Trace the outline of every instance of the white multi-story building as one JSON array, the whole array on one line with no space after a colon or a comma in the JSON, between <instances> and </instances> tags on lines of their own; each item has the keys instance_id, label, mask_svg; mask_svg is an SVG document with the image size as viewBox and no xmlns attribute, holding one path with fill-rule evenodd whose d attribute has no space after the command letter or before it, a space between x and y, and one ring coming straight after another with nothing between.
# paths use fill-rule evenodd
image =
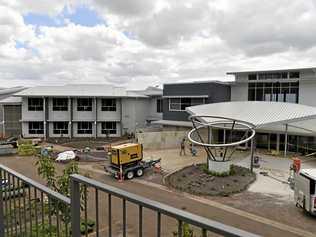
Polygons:
<instances>
[{"instance_id":1,"label":"white multi-story building","mask_svg":"<svg viewBox=\"0 0 316 237\"><path fill-rule=\"evenodd\" d=\"M142 91L128 91L121 87L116 87L108 85L85 85L82 84L78 85L52 86L40 86L27 89L15 95L22 98L22 137L90 137L115 137L134 132L136 128L144 127L151 121L161 119L162 115L160 106L161 102L162 90L158 88L152 87Z\"/></svg>"},{"instance_id":2,"label":"white multi-story building","mask_svg":"<svg viewBox=\"0 0 316 237\"><path fill-rule=\"evenodd\" d=\"M231 85L231 101L273 101L293 103L297 103L316 107L316 68L301 68L299 69L292 69L261 71L228 72L227 74L235 76L235 80ZM272 133L264 133L264 132L257 135L258 144L262 144L263 147L269 147L279 150L279 148L284 142L284 134ZM299 136L299 134L293 134L289 136L289 142L294 150L301 148L310 148L311 146L315 147L314 137Z\"/></svg>"}]
</instances>

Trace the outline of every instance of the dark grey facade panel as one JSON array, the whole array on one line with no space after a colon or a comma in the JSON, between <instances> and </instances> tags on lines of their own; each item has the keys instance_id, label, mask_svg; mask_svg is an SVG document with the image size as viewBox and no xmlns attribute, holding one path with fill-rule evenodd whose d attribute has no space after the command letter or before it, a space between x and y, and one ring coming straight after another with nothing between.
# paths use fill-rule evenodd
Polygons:
<instances>
[{"instance_id":1,"label":"dark grey facade panel","mask_svg":"<svg viewBox=\"0 0 316 237\"><path fill-rule=\"evenodd\" d=\"M21 105L4 105L4 119L5 129L4 134L6 137L15 136L19 136L21 133L22 128L21 127L21 123L20 121L22 117L22 110Z\"/></svg>"},{"instance_id":2,"label":"dark grey facade panel","mask_svg":"<svg viewBox=\"0 0 316 237\"><path fill-rule=\"evenodd\" d=\"M230 85L223 84L214 82L203 82L201 83L194 83L172 84L165 84L163 90L163 96L200 96L204 95L207 96L206 103L214 103L230 101L231 99L231 90ZM163 102L163 120L171 120L184 121L188 121L189 114L184 111L169 111L169 99L164 97Z\"/></svg>"}]
</instances>

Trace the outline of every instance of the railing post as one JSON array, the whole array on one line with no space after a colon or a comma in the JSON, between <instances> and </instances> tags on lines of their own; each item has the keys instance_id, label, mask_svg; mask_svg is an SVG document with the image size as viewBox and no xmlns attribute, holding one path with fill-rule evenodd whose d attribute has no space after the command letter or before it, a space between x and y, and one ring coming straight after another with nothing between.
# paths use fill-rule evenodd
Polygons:
<instances>
[{"instance_id":1,"label":"railing post","mask_svg":"<svg viewBox=\"0 0 316 237\"><path fill-rule=\"evenodd\" d=\"M79 182L78 182L71 177L71 194L70 198L71 200L71 226L72 234L71 236L75 237L79 237L81 236L80 229L80 186Z\"/></svg>"},{"instance_id":2,"label":"railing post","mask_svg":"<svg viewBox=\"0 0 316 237\"><path fill-rule=\"evenodd\" d=\"M4 219L4 209L3 204L4 206L3 199L3 189L5 184L5 180L4 182L2 182L3 178L3 171L0 167L0 183L1 181L0 186L0 236L5 236L5 232Z\"/></svg>"}]
</instances>

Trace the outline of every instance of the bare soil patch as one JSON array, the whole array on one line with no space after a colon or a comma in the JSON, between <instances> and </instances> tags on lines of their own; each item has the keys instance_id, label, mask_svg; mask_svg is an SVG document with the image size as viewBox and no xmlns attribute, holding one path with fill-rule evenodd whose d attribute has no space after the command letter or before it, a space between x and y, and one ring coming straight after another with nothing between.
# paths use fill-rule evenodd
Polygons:
<instances>
[{"instance_id":1,"label":"bare soil patch","mask_svg":"<svg viewBox=\"0 0 316 237\"><path fill-rule=\"evenodd\" d=\"M95 149L99 147L103 147L114 143L114 144L124 142L126 142L127 138L127 137L116 137L114 138L50 138L49 137L48 142L54 144L58 144L67 147L71 147L77 149L85 149L87 146L91 149Z\"/></svg>"},{"instance_id":2,"label":"bare soil patch","mask_svg":"<svg viewBox=\"0 0 316 237\"><path fill-rule=\"evenodd\" d=\"M192 165L184 168L172 174L166 178L166 184L171 187L176 189L182 191L197 195L216 196L228 196L235 193L241 192L247 189L250 184L255 181L256 175L246 168L238 166L232 166L232 175L224 177L213 176L203 171L203 167L202 163L197 165Z\"/></svg>"}]
</instances>

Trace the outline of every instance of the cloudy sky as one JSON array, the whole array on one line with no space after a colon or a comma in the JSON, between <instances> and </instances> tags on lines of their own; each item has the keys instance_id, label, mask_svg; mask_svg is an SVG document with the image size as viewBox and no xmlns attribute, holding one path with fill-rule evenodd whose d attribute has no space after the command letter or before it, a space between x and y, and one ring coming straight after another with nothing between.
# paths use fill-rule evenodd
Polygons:
<instances>
[{"instance_id":1,"label":"cloudy sky","mask_svg":"<svg viewBox=\"0 0 316 237\"><path fill-rule=\"evenodd\" d=\"M271 69L316 66L316 0L167 0L25 0L0 0L0 86L14 86L51 85L71 83L104 83L125 86L129 88L143 88L149 85L160 85L167 82L198 80L224 80L231 79L224 74L228 71L258 69Z\"/></svg>"}]
</instances>

